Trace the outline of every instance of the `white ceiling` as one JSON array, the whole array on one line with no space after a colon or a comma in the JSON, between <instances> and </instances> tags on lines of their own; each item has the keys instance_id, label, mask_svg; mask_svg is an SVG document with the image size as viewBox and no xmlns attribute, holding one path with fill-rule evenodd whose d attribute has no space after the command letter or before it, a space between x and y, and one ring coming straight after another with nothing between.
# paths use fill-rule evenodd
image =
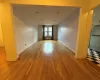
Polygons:
<instances>
[{"instance_id":1,"label":"white ceiling","mask_svg":"<svg viewBox=\"0 0 100 80\"><path fill-rule=\"evenodd\" d=\"M65 7L61 7L47 6L40 6L26 5L13 5L13 11L14 15L24 22L25 24L32 25L36 24L40 25L44 25L42 24L47 25L56 25L60 23L66 19L72 14L74 14L74 10L75 11L79 8Z\"/></svg>"}]
</instances>

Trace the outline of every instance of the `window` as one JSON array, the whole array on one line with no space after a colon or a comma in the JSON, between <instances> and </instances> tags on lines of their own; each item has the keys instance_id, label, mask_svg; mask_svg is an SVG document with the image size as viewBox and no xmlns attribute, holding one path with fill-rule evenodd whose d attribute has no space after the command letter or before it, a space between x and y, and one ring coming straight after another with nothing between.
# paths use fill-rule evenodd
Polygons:
<instances>
[{"instance_id":1,"label":"window","mask_svg":"<svg viewBox=\"0 0 100 80\"><path fill-rule=\"evenodd\" d=\"M48 27L50 29L48 30L52 32L52 27Z\"/></svg>"},{"instance_id":2,"label":"window","mask_svg":"<svg viewBox=\"0 0 100 80\"><path fill-rule=\"evenodd\" d=\"M49 36L52 36L52 31L50 31L49 34Z\"/></svg>"},{"instance_id":3,"label":"window","mask_svg":"<svg viewBox=\"0 0 100 80\"><path fill-rule=\"evenodd\" d=\"M47 31L47 27L46 26L44 30Z\"/></svg>"},{"instance_id":4,"label":"window","mask_svg":"<svg viewBox=\"0 0 100 80\"><path fill-rule=\"evenodd\" d=\"M52 37L52 27L45 27L44 29L44 33L45 37L48 36L48 37Z\"/></svg>"},{"instance_id":5,"label":"window","mask_svg":"<svg viewBox=\"0 0 100 80\"><path fill-rule=\"evenodd\" d=\"M47 35L47 31L45 31L45 38Z\"/></svg>"}]
</instances>

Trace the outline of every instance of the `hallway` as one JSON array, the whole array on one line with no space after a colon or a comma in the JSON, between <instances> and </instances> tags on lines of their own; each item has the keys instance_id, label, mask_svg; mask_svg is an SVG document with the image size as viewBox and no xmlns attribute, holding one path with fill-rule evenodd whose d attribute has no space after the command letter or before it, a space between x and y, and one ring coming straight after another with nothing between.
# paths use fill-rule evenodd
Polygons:
<instances>
[{"instance_id":1,"label":"hallway","mask_svg":"<svg viewBox=\"0 0 100 80\"><path fill-rule=\"evenodd\" d=\"M41 41L36 43L26 50L21 54L19 60L15 62L5 62L0 65L0 80L100 80L100 74L92 68L90 67L88 63L84 62L86 61L84 60L77 61L74 57L72 52L61 44L61 43L54 41Z\"/></svg>"}]
</instances>

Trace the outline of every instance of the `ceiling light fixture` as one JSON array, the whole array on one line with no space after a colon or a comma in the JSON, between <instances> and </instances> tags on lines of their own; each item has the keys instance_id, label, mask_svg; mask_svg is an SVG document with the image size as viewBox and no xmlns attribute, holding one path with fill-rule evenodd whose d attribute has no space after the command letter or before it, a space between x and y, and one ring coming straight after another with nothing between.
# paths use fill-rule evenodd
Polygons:
<instances>
[{"instance_id":1,"label":"ceiling light fixture","mask_svg":"<svg viewBox=\"0 0 100 80\"><path fill-rule=\"evenodd\" d=\"M37 15L39 12L36 12Z\"/></svg>"},{"instance_id":2,"label":"ceiling light fixture","mask_svg":"<svg viewBox=\"0 0 100 80\"><path fill-rule=\"evenodd\" d=\"M56 13L59 14L59 12Z\"/></svg>"}]
</instances>

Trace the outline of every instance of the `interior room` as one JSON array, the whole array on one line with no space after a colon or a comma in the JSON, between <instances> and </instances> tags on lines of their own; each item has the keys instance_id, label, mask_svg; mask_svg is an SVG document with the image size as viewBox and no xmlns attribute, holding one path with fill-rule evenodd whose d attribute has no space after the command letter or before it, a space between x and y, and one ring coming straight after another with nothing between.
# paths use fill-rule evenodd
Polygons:
<instances>
[{"instance_id":1,"label":"interior room","mask_svg":"<svg viewBox=\"0 0 100 80\"><path fill-rule=\"evenodd\" d=\"M13 5L13 18L14 32L16 44L17 50L18 55L26 49L33 44L38 41L49 40L53 40L58 41L66 45L74 52L76 52L76 41L77 37L78 27L79 8L70 7L50 6L39 6L23 5ZM70 36L71 33L74 36ZM50 27L50 32L49 30Z\"/></svg>"},{"instance_id":2,"label":"interior room","mask_svg":"<svg viewBox=\"0 0 100 80\"><path fill-rule=\"evenodd\" d=\"M99 18L100 10L100 6L97 6L100 4L100 0L86 0L88 1L80 0L29 0L0 0L0 80L100 80L100 44L100 30L99 32L100 22Z\"/></svg>"},{"instance_id":3,"label":"interior room","mask_svg":"<svg viewBox=\"0 0 100 80\"><path fill-rule=\"evenodd\" d=\"M91 32L90 37L89 44L88 55L88 59L87 57L88 60L93 62L95 64L100 67L100 6L96 6L98 7L94 8L94 12L92 20Z\"/></svg>"}]
</instances>

